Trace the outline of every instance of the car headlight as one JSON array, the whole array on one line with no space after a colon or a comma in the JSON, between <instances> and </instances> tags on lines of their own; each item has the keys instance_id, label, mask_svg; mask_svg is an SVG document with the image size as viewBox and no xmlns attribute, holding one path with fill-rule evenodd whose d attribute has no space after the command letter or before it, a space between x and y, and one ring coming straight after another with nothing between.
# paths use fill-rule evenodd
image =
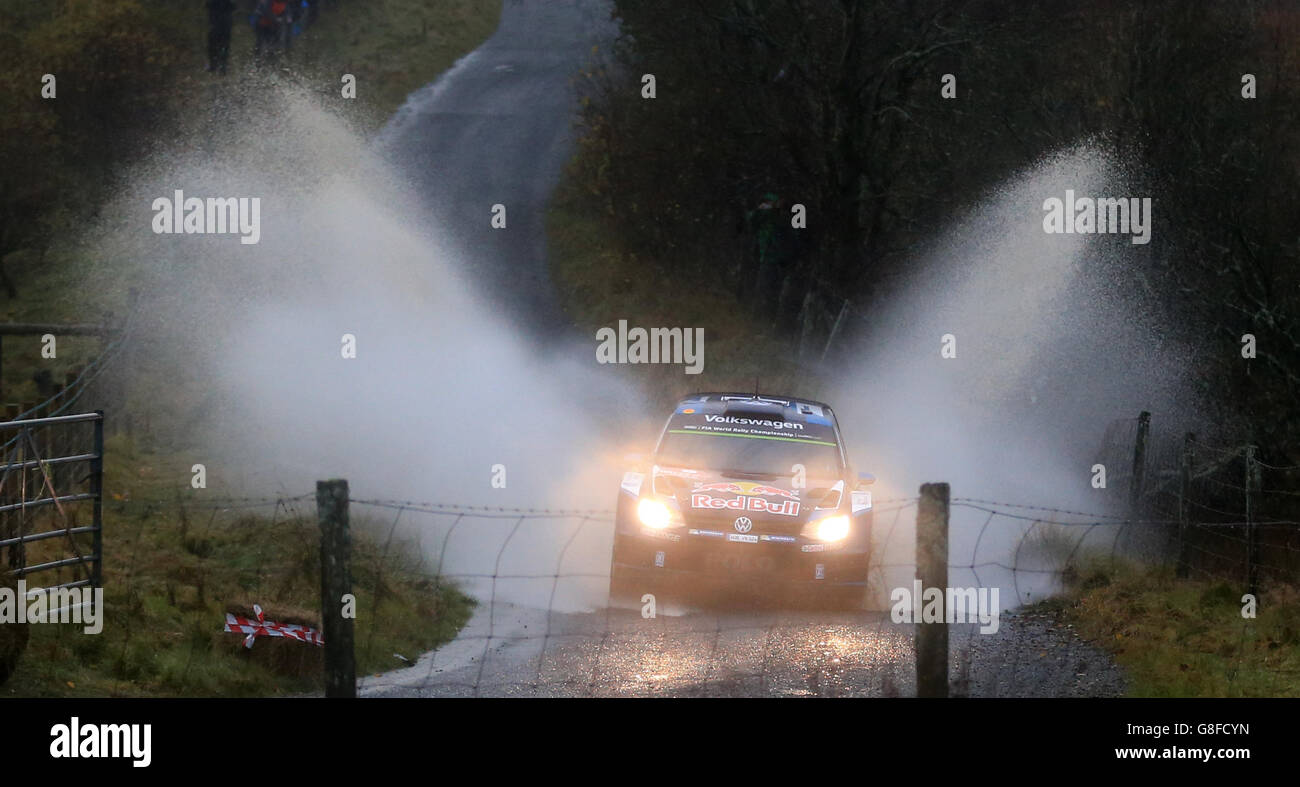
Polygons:
<instances>
[{"instance_id":1,"label":"car headlight","mask_svg":"<svg viewBox=\"0 0 1300 787\"><path fill-rule=\"evenodd\" d=\"M819 540L831 542L842 540L848 536L850 528L850 520L847 515L841 514L822 519L815 523L816 527L815 534Z\"/></svg>"},{"instance_id":2,"label":"car headlight","mask_svg":"<svg viewBox=\"0 0 1300 787\"><path fill-rule=\"evenodd\" d=\"M638 503L637 512L638 518L644 526L654 529L661 529L669 526L671 518L671 512L667 505L661 501L650 497L642 497Z\"/></svg>"}]
</instances>

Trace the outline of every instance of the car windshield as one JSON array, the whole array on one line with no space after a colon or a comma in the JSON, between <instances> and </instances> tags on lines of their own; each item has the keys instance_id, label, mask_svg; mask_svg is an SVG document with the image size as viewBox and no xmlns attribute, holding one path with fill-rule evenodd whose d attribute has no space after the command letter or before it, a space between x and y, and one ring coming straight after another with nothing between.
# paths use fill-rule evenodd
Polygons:
<instances>
[{"instance_id":1,"label":"car windshield","mask_svg":"<svg viewBox=\"0 0 1300 787\"><path fill-rule=\"evenodd\" d=\"M773 477L789 475L794 464L802 464L809 477L834 477L840 474L840 453L834 441L802 438L685 430L675 430L670 427L661 440L656 461L664 465L711 469L738 474L769 476Z\"/></svg>"}]
</instances>

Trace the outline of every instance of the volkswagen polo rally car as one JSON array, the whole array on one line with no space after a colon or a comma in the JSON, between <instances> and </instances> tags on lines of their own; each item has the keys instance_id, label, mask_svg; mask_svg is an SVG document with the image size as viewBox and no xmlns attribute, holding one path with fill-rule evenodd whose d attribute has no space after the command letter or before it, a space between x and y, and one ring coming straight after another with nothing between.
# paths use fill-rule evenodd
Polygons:
<instances>
[{"instance_id":1,"label":"volkswagen polo rally car","mask_svg":"<svg viewBox=\"0 0 1300 787\"><path fill-rule=\"evenodd\" d=\"M623 476L616 511L616 526L611 569L611 594L638 593L671 578L700 576L755 580L763 586L790 583L855 603L865 600L872 527L871 475L853 473L845 452L835 414L825 403L786 397L735 393L704 393L681 400L667 421L652 455L627 457L632 466Z\"/></svg>"}]
</instances>

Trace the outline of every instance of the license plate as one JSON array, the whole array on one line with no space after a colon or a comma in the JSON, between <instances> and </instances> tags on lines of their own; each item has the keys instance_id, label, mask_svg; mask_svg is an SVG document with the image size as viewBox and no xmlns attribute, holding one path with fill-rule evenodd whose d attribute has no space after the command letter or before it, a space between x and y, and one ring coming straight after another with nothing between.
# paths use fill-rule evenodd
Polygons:
<instances>
[{"instance_id":1,"label":"license plate","mask_svg":"<svg viewBox=\"0 0 1300 787\"><path fill-rule=\"evenodd\" d=\"M733 542L748 543L757 543L759 539L757 535L747 534L728 534L728 540Z\"/></svg>"},{"instance_id":2,"label":"license plate","mask_svg":"<svg viewBox=\"0 0 1300 787\"><path fill-rule=\"evenodd\" d=\"M771 556L756 554L755 550L745 547L729 552L722 552L710 555L706 559L706 568L711 571L732 572L769 572L775 570L776 566L775 562Z\"/></svg>"}]
</instances>

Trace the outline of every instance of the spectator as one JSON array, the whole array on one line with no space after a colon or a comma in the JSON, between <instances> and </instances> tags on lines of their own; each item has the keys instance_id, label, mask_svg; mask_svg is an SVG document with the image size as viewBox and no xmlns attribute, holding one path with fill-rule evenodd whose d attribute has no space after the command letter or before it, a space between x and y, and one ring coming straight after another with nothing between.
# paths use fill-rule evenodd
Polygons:
<instances>
[{"instance_id":1,"label":"spectator","mask_svg":"<svg viewBox=\"0 0 1300 787\"><path fill-rule=\"evenodd\" d=\"M274 48L277 43L279 34L276 16L272 8L272 0L256 0L251 21L254 27L255 39L254 56L260 59L264 52Z\"/></svg>"},{"instance_id":2,"label":"spectator","mask_svg":"<svg viewBox=\"0 0 1300 787\"><path fill-rule=\"evenodd\" d=\"M281 50L287 53L290 47L293 27L293 10L290 3L286 0L271 0L271 13L276 23L276 38Z\"/></svg>"},{"instance_id":3,"label":"spectator","mask_svg":"<svg viewBox=\"0 0 1300 787\"><path fill-rule=\"evenodd\" d=\"M779 261L779 238L781 217L776 209L780 199L775 194L767 193L761 199L756 209L747 214L747 223L754 236L757 261L757 267L754 277L755 285L754 289L755 305L759 311L769 313L775 308L780 280Z\"/></svg>"},{"instance_id":4,"label":"spectator","mask_svg":"<svg viewBox=\"0 0 1300 787\"><path fill-rule=\"evenodd\" d=\"M209 21L208 44L208 72L216 71L224 76L227 70L233 21L232 16L235 6L234 0L206 0Z\"/></svg>"}]
</instances>

